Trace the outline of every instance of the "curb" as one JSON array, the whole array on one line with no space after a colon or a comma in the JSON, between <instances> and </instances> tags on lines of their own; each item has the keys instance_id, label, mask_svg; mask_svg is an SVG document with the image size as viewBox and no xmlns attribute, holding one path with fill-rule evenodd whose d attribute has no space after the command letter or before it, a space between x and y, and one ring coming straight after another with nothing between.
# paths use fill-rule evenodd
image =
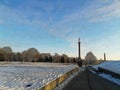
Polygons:
<instances>
[{"instance_id":1,"label":"curb","mask_svg":"<svg viewBox=\"0 0 120 90\"><path fill-rule=\"evenodd\" d=\"M52 90L58 86L60 84L66 80L69 76L73 74L79 70L77 66L76 68L75 68L68 72L57 78L44 86L39 89L40 90Z\"/></svg>"}]
</instances>

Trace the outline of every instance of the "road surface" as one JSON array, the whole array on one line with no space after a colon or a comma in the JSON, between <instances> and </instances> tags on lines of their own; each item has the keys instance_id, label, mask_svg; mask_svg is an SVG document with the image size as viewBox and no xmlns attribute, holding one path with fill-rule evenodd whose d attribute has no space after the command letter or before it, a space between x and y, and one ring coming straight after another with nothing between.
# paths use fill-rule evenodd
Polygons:
<instances>
[{"instance_id":1,"label":"road surface","mask_svg":"<svg viewBox=\"0 0 120 90\"><path fill-rule=\"evenodd\" d=\"M120 86L117 85L101 77L96 74L94 74L90 72L87 70L80 72L77 76L70 81L64 88L64 89L61 90L120 90Z\"/></svg>"}]
</instances>

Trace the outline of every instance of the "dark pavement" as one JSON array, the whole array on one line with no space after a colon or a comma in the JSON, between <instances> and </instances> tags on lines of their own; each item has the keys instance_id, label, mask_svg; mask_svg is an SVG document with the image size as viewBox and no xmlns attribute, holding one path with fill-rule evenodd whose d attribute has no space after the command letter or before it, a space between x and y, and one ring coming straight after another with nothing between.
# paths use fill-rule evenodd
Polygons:
<instances>
[{"instance_id":1,"label":"dark pavement","mask_svg":"<svg viewBox=\"0 0 120 90\"><path fill-rule=\"evenodd\" d=\"M120 86L116 85L116 84L109 81L101 77L96 74L94 74L90 72L87 70L81 72L67 84L63 90L120 90Z\"/></svg>"}]
</instances>

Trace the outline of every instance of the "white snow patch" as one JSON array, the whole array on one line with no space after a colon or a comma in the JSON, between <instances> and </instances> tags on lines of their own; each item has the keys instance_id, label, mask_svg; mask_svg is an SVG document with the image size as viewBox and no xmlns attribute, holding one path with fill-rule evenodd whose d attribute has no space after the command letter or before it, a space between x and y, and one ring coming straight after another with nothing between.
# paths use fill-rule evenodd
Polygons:
<instances>
[{"instance_id":1,"label":"white snow patch","mask_svg":"<svg viewBox=\"0 0 120 90\"><path fill-rule=\"evenodd\" d=\"M51 81L62 75L76 67L78 66L76 65L70 64L66 64L50 63L22 63L24 64L18 63L0 63L0 90L2 89L3 90L34 90L38 89L46 84Z\"/></svg>"},{"instance_id":2,"label":"white snow patch","mask_svg":"<svg viewBox=\"0 0 120 90\"><path fill-rule=\"evenodd\" d=\"M108 70L116 73L120 74L120 61L106 61L102 63L94 66L92 67L95 68L97 71L99 66L100 67Z\"/></svg>"},{"instance_id":3,"label":"white snow patch","mask_svg":"<svg viewBox=\"0 0 120 90\"><path fill-rule=\"evenodd\" d=\"M99 76L100 76L107 79L108 80L113 82L119 85L120 85L120 79L117 79L113 77L110 75L103 73L99 74Z\"/></svg>"},{"instance_id":4,"label":"white snow patch","mask_svg":"<svg viewBox=\"0 0 120 90\"><path fill-rule=\"evenodd\" d=\"M116 73L120 74L120 61L106 61L104 62L103 62L100 64L93 66L92 67L97 70L98 70L98 67L100 67L108 70ZM110 75L109 74L101 73L102 74L98 74L98 75L103 77L119 85L120 85L120 79L118 79L114 77L113 77Z\"/></svg>"}]
</instances>

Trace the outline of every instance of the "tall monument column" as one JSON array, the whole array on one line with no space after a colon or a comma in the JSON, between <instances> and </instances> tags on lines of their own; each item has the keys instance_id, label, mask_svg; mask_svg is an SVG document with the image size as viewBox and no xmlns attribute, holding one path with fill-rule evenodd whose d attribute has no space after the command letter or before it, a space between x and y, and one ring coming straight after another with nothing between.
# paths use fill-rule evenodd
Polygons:
<instances>
[{"instance_id":1,"label":"tall monument column","mask_svg":"<svg viewBox=\"0 0 120 90\"><path fill-rule=\"evenodd\" d=\"M78 52L79 60L81 60L81 56L80 47L80 42L81 44L80 39L79 37L78 42Z\"/></svg>"},{"instance_id":2,"label":"tall monument column","mask_svg":"<svg viewBox=\"0 0 120 90\"><path fill-rule=\"evenodd\" d=\"M80 46L81 42L80 41L80 37L78 40L78 57L79 55L78 60L78 66L81 67L82 67L82 63L81 54L81 50Z\"/></svg>"},{"instance_id":3,"label":"tall monument column","mask_svg":"<svg viewBox=\"0 0 120 90\"><path fill-rule=\"evenodd\" d=\"M104 61L106 61L106 54L104 52Z\"/></svg>"}]
</instances>

